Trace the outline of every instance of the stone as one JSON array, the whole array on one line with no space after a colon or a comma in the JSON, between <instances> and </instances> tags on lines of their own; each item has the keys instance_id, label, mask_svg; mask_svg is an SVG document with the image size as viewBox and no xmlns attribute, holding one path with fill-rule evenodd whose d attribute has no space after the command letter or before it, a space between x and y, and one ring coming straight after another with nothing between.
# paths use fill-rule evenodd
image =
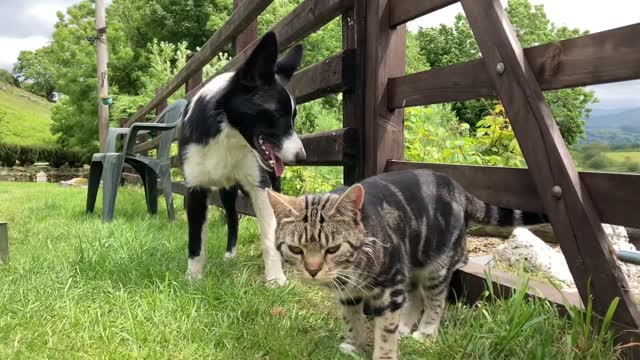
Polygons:
<instances>
[{"instance_id":1,"label":"stone","mask_svg":"<svg viewBox=\"0 0 640 360\"><path fill-rule=\"evenodd\" d=\"M39 183L46 183L47 181L47 174L43 171L41 171L36 174L36 182Z\"/></svg>"},{"instance_id":2,"label":"stone","mask_svg":"<svg viewBox=\"0 0 640 360\"><path fill-rule=\"evenodd\" d=\"M523 266L528 269L545 273L554 278L565 287L576 287L565 259L563 255L544 242L527 229L523 228L516 228L510 238L502 245L496 249L495 260L510 266L517 267Z\"/></svg>"}]
</instances>

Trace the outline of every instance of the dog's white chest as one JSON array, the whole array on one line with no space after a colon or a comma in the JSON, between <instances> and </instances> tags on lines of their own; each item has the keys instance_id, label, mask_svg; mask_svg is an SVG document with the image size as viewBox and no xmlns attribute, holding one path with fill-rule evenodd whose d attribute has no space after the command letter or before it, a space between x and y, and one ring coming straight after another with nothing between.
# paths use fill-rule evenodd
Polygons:
<instances>
[{"instance_id":1,"label":"dog's white chest","mask_svg":"<svg viewBox=\"0 0 640 360\"><path fill-rule=\"evenodd\" d=\"M206 145L191 144L185 149L183 167L186 184L190 187L207 187L226 188L239 183L243 186L258 185L260 178L259 164L255 153L237 130L224 126L220 133Z\"/></svg>"}]
</instances>

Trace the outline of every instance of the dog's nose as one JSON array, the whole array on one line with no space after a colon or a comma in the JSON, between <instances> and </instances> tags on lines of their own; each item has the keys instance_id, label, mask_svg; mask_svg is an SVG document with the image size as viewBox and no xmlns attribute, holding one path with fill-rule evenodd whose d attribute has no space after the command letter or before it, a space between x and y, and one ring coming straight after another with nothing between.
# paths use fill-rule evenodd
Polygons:
<instances>
[{"instance_id":1,"label":"dog's nose","mask_svg":"<svg viewBox=\"0 0 640 360\"><path fill-rule=\"evenodd\" d=\"M306 269L307 271L311 276L311 277L315 277L320 271L319 267L318 269Z\"/></svg>"},{"instance_id":2,"label":"dog's nose","mask_svg":"<svg viewBox=\"0 0 640 360\"><path fill-rule=\"evenodd\" d=\"M297 151L295 155L295 159L296 163L299 163L305 160L306 160L306 153L303 148L302 150Z\"/></svg>"}]
</instances>

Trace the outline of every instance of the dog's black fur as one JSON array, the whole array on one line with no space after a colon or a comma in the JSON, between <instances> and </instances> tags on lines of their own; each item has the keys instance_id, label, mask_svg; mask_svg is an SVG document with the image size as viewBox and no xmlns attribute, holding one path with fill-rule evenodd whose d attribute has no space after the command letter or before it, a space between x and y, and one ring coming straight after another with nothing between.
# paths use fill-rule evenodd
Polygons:
<instances>
[{"instance_id":1,"label":"dog's black fur","mask_svg":"<svg viewBox=\"0 0 640 360\"><path fill-rule=\"evenodd\" d=\"M277 38L273 32L265 34L245 63L236 73L215 78L193 98L186 110L179 141L180 154L188 191L185 195L185 202L189 227L189 260L200 258L204 240L202 234L203 226L206 226L207 198L211 187L217 188L227 215L228 236L227 255L235 255L238 227L238 216L235 205L239 190L251 197L256 209L257 195L267 186L280 192L280 176L283 170L283 163L304 160L306 155L293 126L296 113L294 99L285 87L299 65L302 57L302 45L295 46L278 62ZM220 165L220 169L211 169L211 164ZM265 238L269 234L261 234L264 249ZM238 153L246 154L237 159ZM256 212L260 224L261 215ZM263 218L270 215L262 213Z\"/></svg>"}]
</instances>

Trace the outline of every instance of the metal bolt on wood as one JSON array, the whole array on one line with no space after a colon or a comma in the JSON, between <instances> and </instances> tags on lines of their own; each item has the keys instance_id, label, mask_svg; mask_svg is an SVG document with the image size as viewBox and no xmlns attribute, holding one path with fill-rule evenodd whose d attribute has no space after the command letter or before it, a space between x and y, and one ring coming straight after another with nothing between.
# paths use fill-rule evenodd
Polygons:
<instances>
[{"instance_id":1,"label":"metal bolt on wood","mask_svg":"<svg viewBox=\"0 0 640 360\"><path fill-rule=\"evenodd\" d=\"M504 63L500 62L502 63L498 63L496 67L496 72L498 75L502 75L503 74L505 70L505 66Z\"/></svg>"},{"instance_id":2,"label":"metal bolt on wood","mask_svg":"<svg viewBox=\"0 0 640 360\"><path fill-rule=\"evenodd\" d=\"M561 187L556 185L552 189L552 196L557 199L561 199L562 195L562 189Z\"/></svg>"}]
</instances>

